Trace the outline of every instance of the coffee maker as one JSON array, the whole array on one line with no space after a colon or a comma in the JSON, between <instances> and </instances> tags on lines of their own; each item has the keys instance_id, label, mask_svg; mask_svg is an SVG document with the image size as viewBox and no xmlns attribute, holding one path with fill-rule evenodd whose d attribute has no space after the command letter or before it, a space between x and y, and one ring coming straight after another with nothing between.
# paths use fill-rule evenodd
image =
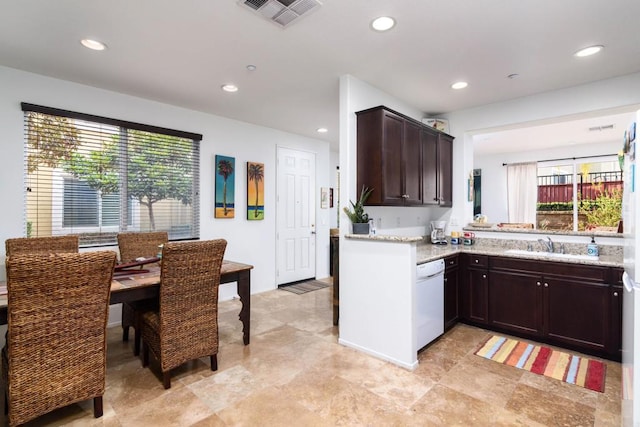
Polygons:
<instances>
[{"instance_id":1,"label":"coffee maker","mask_svg":"<svg viewBox=\"0 0 640 427\"><path fill-rule=\"evenodd\" d=\"M430 236L432 244L444 245L448 244L445 236L446 221L431 221L431 234Z\"/></svg>"}]
</instances>

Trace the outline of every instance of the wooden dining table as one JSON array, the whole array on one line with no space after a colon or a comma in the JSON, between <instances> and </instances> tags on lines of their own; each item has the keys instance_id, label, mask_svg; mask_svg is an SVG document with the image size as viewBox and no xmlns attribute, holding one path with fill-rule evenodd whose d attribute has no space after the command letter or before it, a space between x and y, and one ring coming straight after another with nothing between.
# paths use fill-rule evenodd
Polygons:
<instances>
[{"instance_id":1,"label":"wooden dining table","mask_svg":"<svg viewBox=\"0 0 640 427\"><path fill-rule=\"evenodd\" d=\"M160 267L151 267L142 271L133 269L128 271L116 271L111 284L110 299L110 304L115 304L135 301L158 297L160 286ZM250 272L254 266L232 261L224 260L221 269L220 284L236 282L237 291L241 304L239 319L243 325L243 341L245 346L250 343L250 313L251 295ZM0 282L0 296L0 325L7 324L7 316L8 312L6 288L6 282Z\"/></svg>"}]
</instances>

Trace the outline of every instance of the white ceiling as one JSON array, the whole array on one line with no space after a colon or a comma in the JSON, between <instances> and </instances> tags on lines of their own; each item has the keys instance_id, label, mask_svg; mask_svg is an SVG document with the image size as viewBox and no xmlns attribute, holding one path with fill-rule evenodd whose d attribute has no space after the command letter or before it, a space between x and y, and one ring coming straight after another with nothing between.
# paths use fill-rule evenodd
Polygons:
<instances>
[{"instance_id":1,"label":"white ceiling","mask_svg":"<svg viewBox=\"0 0 640 427\"><path fill-rule=\"evenodd\" d=\"M635 119L635 112L628 112L624 113L600 115L580 119L564 120L554 123L534 125L525 127L477 134L473 136L474 155L488 155L492 154L542 150L560 147L577 146L584 144L593 144L617 142L621 149L624 132Z\"/></svg>"},{"instance_id":2,"label":"white ceiling","mask_svg":"<svg viewBox=\"0 0 640 427\"><path fill-rule=\"evenodd\" d=\"M640 1L634 0L400 0L322 0L323 6L284 29L264 19L233 0L120 0L98 1L76 0L0 0L0 65L20 69L296 133L331 142L333 149L338 149L339 75L350 74L383 90L422 111L429 116L640 71L640 39L638 29ZM385 14L395 17L398 25L386 34L370 30L371 19ZM606 45L603 53L582 59L571 56L577 49L595 44ZM103 41L110 47L104 52L88 51L78 41L88 37ZM221 84L232 82L241 88L235 95L220 91ZM469 88L459 91L450 90L451 82L468 80ZM317 127L327 127L330 131L323 135L316 133ZM258 67L254 72L245 69L250 63ZM506 78L516 72L519 78Z\"/></svg>"}]
</instances>

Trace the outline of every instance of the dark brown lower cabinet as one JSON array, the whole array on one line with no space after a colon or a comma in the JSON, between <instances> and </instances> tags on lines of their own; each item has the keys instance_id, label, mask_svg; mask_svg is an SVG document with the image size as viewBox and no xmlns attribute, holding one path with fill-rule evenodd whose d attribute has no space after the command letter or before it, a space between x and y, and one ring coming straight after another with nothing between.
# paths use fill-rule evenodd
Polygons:
<instances>
[{"instance_id":1,"label":"dark brown lower cabinet","mask_svg":"<svg viewBox=\"0 0 640 427\"><path fill-rule=\"evenodd\" d=\"M489 298L490 324L496 327L535 336L542 336L542 306L541 277L535 274L522 272L491 271L489 286Z\"/></svg>"},{"instance_id":2,"label":"dark brown lower cabinet","mask_svg":"<svg viewBox=\"0 0 640 427\"><path fill-rule=\"evenodd\" d=\"M451 328L459 320L459 282L458 278L459 274L458 261L458 254L450 257L445 258L444 291L444 323L445 331Z\"/></svg>"},{"instance_id":3,"label":"dark brown lower cabinet","mask_svg":"<svg viewBox=\"0 0 640 427\"><path fill-rule=\"evenodd\" d=\"M622 326L623 300L625 293L624 287L622 281L622 277L624 272L624 268L612 268L610 281L612 284L610 291L611 333L609 344L610 353L614 355L617 360L621 360L622 356Z\"/></svg>"},{"instance_id":4,"label":"dark brown lower cabinet","mask_svg":"<svg viewBox=\"0 0 640 427\"><path fill-rule=\"evenodd\" d=\"M607 349L607 343L610 331L609 312L609 285L605 283L592 283L582 280L574 280L545 277L543 284L545 320L544 325L544 335L554 342L567 345L571 347L605 353Z\"/></svg>"},{"instance_id":5,"label":"dark brown lower cabinet","mask_svg":"<svg viewBox=\"0 0 640 427\"><path fill-rule=\"evenodd\" d=\"M489 257L461 253L460 295L461 319L475 325L487 327L494 330L613 359L620 360L622 340L622 301L623 291L619 278L622 270L609 267L529 260L495 256Z\"/></svg>"},{"instance_id":6,"label":"dark brown lower cabinet","mask_svg":"<svg viewBox=\"0 0 640 427\"><path fill-rule=\"evenodd\" d=\"M488 293L489 273L487 268L488 256L480 255L463 254L463 267L462 272L464 285L461 287L464 304L462 305L464 318L472 323L482 326L487 325L489 320L488 303Z\"/></svg>"}]
</instances>

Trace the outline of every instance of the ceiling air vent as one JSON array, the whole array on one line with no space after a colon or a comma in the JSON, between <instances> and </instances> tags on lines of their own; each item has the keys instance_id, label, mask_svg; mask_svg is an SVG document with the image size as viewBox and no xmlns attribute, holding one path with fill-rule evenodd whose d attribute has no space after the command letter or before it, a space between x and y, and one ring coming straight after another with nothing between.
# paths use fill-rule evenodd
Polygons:
<instances>
[{"instance_id":1,"label":"ceiling air vent","mask_svg":"<svg viewBox=\"0 0 640 427\"><path fill-rule=\"evenodd\" d=\"M239 3L244 5L271 21L282 27L285 27L316 8L322 4L317 0L239 0Z\"/></svg>"}]
</instances>

